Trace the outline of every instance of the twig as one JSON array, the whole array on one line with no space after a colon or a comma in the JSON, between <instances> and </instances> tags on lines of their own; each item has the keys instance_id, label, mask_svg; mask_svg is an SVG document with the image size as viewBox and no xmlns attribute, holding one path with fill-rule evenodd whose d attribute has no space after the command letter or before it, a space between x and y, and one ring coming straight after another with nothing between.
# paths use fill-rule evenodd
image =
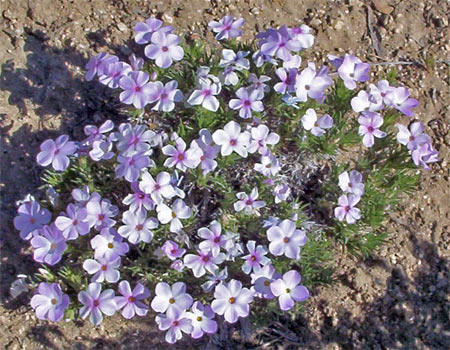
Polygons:
<instances>
[{"instance_id":1,"label":"twig","mask_svg":"<svg viewBox=\"0 0 450 350\"><path fill-rule=\"evenodd\" d=\"M374 26L372 22L372 18L374 17L372 9L368 6L366 7L367 11L367 24L369 33L374 49L379 56L384 56L384 50L381 44L381 36L378 31L376 27Z\"/></svg>"},{"instance_id":2,"label":"twig","mask_svg":"<svg viewBox=\"0 0 450 350\"><path fill-rule=\"evenodd\" d=\"M283 337L280 336L276 338L259 346L253 349L256 350L264 350L268 348L269 346L278 341Z\"/></svg>"}]
</instances>

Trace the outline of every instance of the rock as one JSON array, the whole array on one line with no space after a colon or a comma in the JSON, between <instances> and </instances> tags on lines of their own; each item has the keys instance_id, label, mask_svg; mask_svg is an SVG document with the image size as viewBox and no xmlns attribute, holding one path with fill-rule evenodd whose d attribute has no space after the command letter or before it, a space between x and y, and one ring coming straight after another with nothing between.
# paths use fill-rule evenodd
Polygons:
<instances>
[{"instance_id":1,"label":"rock","mask_svg":"<svg viewBox=\"0 0 450 350\"><path fill-rule=\"evenodd\" d=\"M128 31L128 27L123 23L119 23L117 26L120 31L122 32L126 32Z\"/></svg>"},{"instance_id":2,"label":"rock","mask_svg":"<svg viewBox=\"0 0 450 350\"><path fill-rule=\"evenodd\" d=\"M372 0L372 2L376 10L384 14L390 14L394 9L395 8L390 5L388 0Z\"/></svg>"}]
</instances>

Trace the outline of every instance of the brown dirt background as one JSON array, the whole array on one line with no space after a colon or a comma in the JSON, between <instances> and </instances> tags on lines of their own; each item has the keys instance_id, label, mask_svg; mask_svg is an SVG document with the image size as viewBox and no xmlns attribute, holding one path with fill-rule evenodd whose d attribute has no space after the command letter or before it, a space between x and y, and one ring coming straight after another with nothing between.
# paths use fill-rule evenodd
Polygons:
<instances>
[{"instance_id":1,"label":"brown dirt background","mask_svg":"<svg viewBox=\"0 0 450 350\"><path fill-rule=\"evenodd\" d=\"M378 251L375 258L364 261L350 258L343 252L336 258L336 283L330 287L314 289L304 315L295 325L278 325L254 332L247 342L235 345L236 349L443 349L450 348L449 260L450 256L449 172L448 168L450 103L449 55L450 51L448 17L450 6L448 1L385 0L301 1L277 0L217 1L59 0L0 0L0 59L1 197L1 239L0 349L169 349L153 321L153 316L124 323L119 315L109 318L96 330L87 322L50 324L36 319L25 296L13 301L9 295L9 286L18 273L30 273L36 266L12 225L16 201L39 186L40 169L33 163L39 144L45 139L66 132L77 138L81 138L81 127L87 123L97 123L114 114L117 102L109 90L96 83L83 81L83 68L89 57L101 51L116 53L122 58L143 50L134 45L132 29L135 23L151 16L158 16L181 32L189 31L195 37L212 43L214 38L207 28L208 21L229 14L246 18L244 39L249 39L259 30L269 26L308 24L315 30L317 40L309 59L320 63L329 54L352 53L367 61L410 61L418 64L397 66L400 83L404 83L421 102L416 117L425 123L442 160L429 172L421 171L423 178L419 192L404 201L400 210L389 214L387 224L391 232L388 243ZM381 40L382 51L377 54L368 29L368 15ZM205 345L188 341L170 348L199 349ZM376 74L389 68L383 66L372 69Z\"/></svg>"}]
</instances>

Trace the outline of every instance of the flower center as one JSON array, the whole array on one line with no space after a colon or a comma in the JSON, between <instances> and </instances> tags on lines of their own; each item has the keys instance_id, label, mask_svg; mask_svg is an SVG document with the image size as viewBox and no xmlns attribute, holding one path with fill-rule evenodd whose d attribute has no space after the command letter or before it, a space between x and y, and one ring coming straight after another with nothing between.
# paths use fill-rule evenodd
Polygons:
<instances>
[{"instance_id":1,"label":"flower center","mask_svg":"<svg viewBox=\"0 0 450 350\"><path fill-rule=\"evenodd\" d=\"M132 303L135 302L136 298L134 296L130 296L128 299L128 301Z\"/></svg>"},{"instance_id":2,"label":"flower center","mask_svg":"<svg viewBox=\"0 0 450 350\"><path fill-rule=\"evenodd\" d=\"M411 135L409 138L410 143L411 142L414 141L415 137L414 139L414 136Z\"/></svg>"},{"instance_id":3,"label":"flower center","mask_svg":"<svg viewBox=\"0 0 450 350\"><path fill-rule=\"evenodd\" d=\"M57 303L57 299L53 298L51 300L51 304L56 305Z\"/></svg>"},{"instance_id":4,"label":"flower center","mask_svg":"<svg viewBox=\"0 0 450 350\"><path fill-rule=\"evenodd\" d=\"M197 319L198 322L202 321L202 317L198 316Z\"/></svg>"},{"instance_id":5,"label":"flower center","mask_svg":"<svg viewBox=\"0 0 450 350\"><path fill-rule=\"evenodd\" d=\"M236 139L231 139L229 142L230 145L232 146L236 146L237 144L237 143Z\"/></svg>"},{"instance_id":6,"label":"flower center","mask_svg":"<svg viewBox=\"0 0 450 350\"><path fill-rule=\"evenodd\" d=\"M180 321L175 320L174 322L173 320L173 326L178 326L179 322Z\"/></svg>"},{"instance_id":7,"label":"flower center","mask_svg":"<svg viewBox=\"0 0 450 350\"><path fill-rule=\"evenodd\" d=\"M135 92L140 92L141 91L141 87L140 86L136 86L135 88Z\"/></svg>"},{"instance_id":8,"label":"flower center","mask_svg":"<svg viewBox=\"0 0 450 350\"><path fill-rule=\"evenodd\" d=\"M271 281L268 280L264 281L264 286L268 287L269 285L270 287L270 282Z\"/></svg>"},{"instance_id":9,"label":"flower center","mask_svg":"<svg viewBox=\"0 0 450 350\"><path fill-rule=\"evenodd\" d=\"M162 187L157 183L155 183L154 188L155 191L157 191Z\"/></svg>"},{"instance_id":10,"label":"flower center","mask_svg":"<svg viewBox=\"0 0 450 350\"><path fill-rule=\"evenodd\" d=\"M288 287L286 290L286 293L290 293L290 289Z\"/></svg>"},{"instance_id":11,"label":"flower center","mask_svg":"<svg viewBox=\"0 0 450 350\"><path fill-rule=\"evenodd\" d=\"M202 259L204 263L205 261L205 263L209 261L211 259L207 256L203 256Z\"/></svg>"},{"instance_id":12,"label":"flower center","mask_svg":"<svg viewBox=\"0 0 450 350\"><path fill-rule=\"evenodd\" d=\"M310 90L310 85L305 85L305 90Z\"/></svg>"},{"instance_id":13,"label":"flower center","mask_svg":"<svg viewBox=\"0 0 450 350\"><path fill-rule=\"evenodd\" d=\"M202 155L200 158L201 161L204 161L206 159L205 155Z\"/></svg>"},{"instance_id":14,"label":"flower center","mask_svg":"<svg viewBox=\"0 0 450 350\"><path fill-rule=\"evenodd\" d=\"M374 130L375 129L371 126L370 126L367 128L370 133L372 133Z\"/></svg>"},{"instance_id":15,"label":"flower center","mask_svg":"<svg viewBox=\"0 0 450 350\"><path fill-rule=\"evenodd\" d=\"M163 46L162 49L163 52L167 52L168 51L168 47L167 46Z\"/></svg>"},{"instance_id":16,"label":"flower center","mask_svg":"<svg viewBox=\"0 0 450 350\"><path fill-rule=\"evenodd\" d=\"M210 96L212 94L210 89L203 89L202 92L202 94L206 97Z\"/></svg>"},{"instance_id":17,"label":"flower center","mask_svg":"<svg viewBox=\"0 0 450 350\"><path fill-rule=\"evenodd\" d=\"M253 204L253 200L251 199L247 199L245 202L245 204L250 206L251 205Z\"/></svg>"},{"instance_id":18,"label":"flower center","mask_svg":"<svg viewBox=\"0 0 450 350\"><path fill-rule=\"evenodd\" d=\"M170 298L169 301L170 304L174 304L175 303L175 299L174 298Z\"/></svg>"},{"instance_id":19,"label":"flower center","mask_svg":"<svg viewBox=\"0 0 450 350\"><path fill-rule=\"evenodd\" d=\"M251 103L249 100L244 100L243 105L244 103L244 106L248 107L249 105L250 107Z\"/></svg>"},{"instance_id":20,"label":"flower center","mask_svg":"<svg viewBox=\"0 0 450 350\"><path fill-rule=\"evenodd\" d=\"M105 219L105 215L103 214L99 214L98 216L98 220L101 221Z\"/></svg>"},{"instance_id":21,"label":"flower center","mask_svg":"<svg viewBox=\"0 0 450 350\"><path fill-rule=\"evenodd\" d=\"M57 149L54 151L54 155L56 155L60 153L60 151L61 150Z\"/></svg>"},{"instance_id":22,"label":"flower center","mask_svg":"<svg viewBox=\"0 0 450 350\"><path fill-rule=\"evenodd\" d=\"M102 271L106 271L107 269L107 265L102 265L101 268Z\"/></svg>"},{"instance_id":23,"label":"flower center","mask_svg":"<svg viewBox=\"0 0 450 350\"><path fill-rule=\"evenodd\" d=\"M141 231L143 229L143 225L141 224L139 224L135 227L136 231Z\"/></svg>"},{"instance_id":24,"label":"flower center","mask_svg":"<svg viewBox=\"0 0 450 350\"><path fill-rule=\"evenodd\" d=\"M172 218L176 218L177 217L176 213L172 211L172 215L171 213Z\"/></svg>"},{"instance_id":25,"label":"flower center","mask_svg":"<svg viewBox=\"0 0 450 350\"><path fill-rule=\"evenodd\" d=\"M98 300L94 300L93 302L93 306L96 307L100 306L99 305L99 301Z\"/></svg>"},{"instance_id":26,"label":"flower center","mask_svg":"<svg viewBox=\"0 0 450 350\"><path fill-rule=\"evenodd\" d=\"M221 240L220 236L218 236L214 238L214 243L219 243Z\"/></svg>"},{"instance_id":27,"label":"flower center","mask_svg":"<svg viewBox=\"0 0 450 350\"><path fill-rule=\"evenodd\" d=\"M110 249L113 249L114 248L114 244L112 243L108 243L107 247Z\"/></svg>"},{"instance_id":28,"label":"flower center","mask_svg":"<svg viewBox=\"0 0 450 350\"><path fill-rule=\"evenodd\" d=\"M161 99L166 99L168 96L168 94L164 92L164 93L161 94Z\"/></svg>"},{"instance_id":29,"label":"flower center","mask_svg":"<svg viewBox=\"0 0 450 350\"><path fill-rule=\"evenodd\" d=\"M354 76L354 73L350 73L349 76L352 78L354 78L355 74Z\"/></svg>"},{"instance_id":30,"label":"flower center","mask_svg":"<svg viewBox=\"0 0 450 350\"><path fill-rule=\"evenodd\" d=\"M73 224L74 226L78 225L78 220L74 219L76 220L73 220Z\"/></svg>"},{"instance_id":31,"label":"flower center","mask_svg":"<svg viewBox=\"0 0 450 350\"><path fill-rule=\"evenodd\" d=\"M178 160L181 161L185 159L185 157L183 153L180 153L177 157Z\"/></svg>"},{"instance_id":32,"label":"flower center","mask_svg":"<svg viewBox=\"0 0 450 350\"><path fill-rule=\"evenodd\" d=\"M145 195L143 194L139 194L138 197L140 199L144 199L145 197Z\"/></svg>"},{"instance_id":33,"label":"flower center","mask_svg":"<svg viewBox=\"0 0 450 350\"><path fill-rule=\"evenodd\" d=\"M350 208L350 206L345 206L344 208L345 212L349 212Z\"/></svg>"},{"instance_id":34,"label":"flower center","mask_svg":"<svg viewBox=\"0 0 450 350\"><path fill-rule=\"evenodd\" d=\"M289 237L284 237L283 240L284 243L288 243L290 241Z\"/></svg>"},{"instance_id":35,"label":"flower center","mask_svg":"<svg viewBox=\"0 0 450 350\"><path fill-rule=\"evenodd\" d=\"M350 183L349 182L348 187L352 187L353 185L354 184Z\"/></svg>"},{"instance_id":36,"label":"flower center","mask_svg":"<svg viewBox=\"0 0 450 350\"><path fill-rule=\"evenodd\" d=\"M318 123L317 120L314 124L314 127L318 127Z\"/></svg>"},{"instance_id":37,"label":"flower center","mask_svg":"<svg viewBox=\"0 0 450 350\"><path fill-rule=\"evenodd\" d=\"M51 243L50 247L50 251L51 249L52 251L56 249L57 248L57 244L55 243Z\"/></svg>"},{"instance_id":38,"label":"flower center","mask_svg":"<svg viewBox=\"0 0 450 350\"><path fill-rule=\"evenodd\" d=\"M257 260L256 256L252 255L250 259L250 260L254 262L255 261Z\"/></svg>"},{"instance_id":39,"label":"flower center","mask_svg":"<svg viewBox=\"0 0 450 350\"><path fill-rule=\"evenodd\" d=\"M36 222L36 219L33 217L30 218L30 223L33 224L37 223Z\"/></svg>"},{"instance_id":40,"label":"flower center","mask_svg":"<svg viewBox=\"0 0 450 350\"><path fill-rule=\"evenodd\" d=\"M229 297L229 302L230 304L234 304L236 301L237 300L233 297L231 297L230 299Z\"/></svg>"}]
</instances>

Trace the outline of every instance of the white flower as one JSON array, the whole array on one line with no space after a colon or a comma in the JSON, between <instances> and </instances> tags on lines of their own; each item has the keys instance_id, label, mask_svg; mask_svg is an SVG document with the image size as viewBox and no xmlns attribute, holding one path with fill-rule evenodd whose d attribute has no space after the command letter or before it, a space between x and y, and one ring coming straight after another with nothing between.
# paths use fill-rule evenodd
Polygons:
<instances>
[{"instance_id":1,"label":"white flower","mask_svg":"<svg viewBox=\"0 0 450 350\"><path fill-rule=\"evenodd\" d=\"M223 130L216 130L212 136L213 140L217 145L221 146L221 152L222 156L226 156L230 155L233 151L239 154L241 157L246 158L248 153L247 148L249 144L250 137L250 133L246 131L241 133L241 128L239 124L233 121L226 124Z\"/></svg>"},{"instance_id":2,"label":"white flower","mask_svg":"<svg viewBox=\"0 0 450 350\"><path fill-rule=\"evenodd\" d=\"M186 219L190 217L193 211L185 204L183 200L178 199L172 204L172 209L165 204L161 204L157 206L157 215L158 219L162 224L166 224L170 223L169 231L175 233L180 231L184 227L180 219Z\"/></svg>"},{"instance_id":3,"label":"white flower","mask_svg":"<svg viewBox=\"0 0 450 350\"><path fill-rule=\"evenodd\" d=\"M259 215L258 209L264 207L267 203L264 201L257 201L258 195L258 189L254 188L249 196L244 192L237 193L236 195L239 200L234 205L234 209L238 212L245 210L245 214L254 214Z\"/></svg>"}]
</instances>

